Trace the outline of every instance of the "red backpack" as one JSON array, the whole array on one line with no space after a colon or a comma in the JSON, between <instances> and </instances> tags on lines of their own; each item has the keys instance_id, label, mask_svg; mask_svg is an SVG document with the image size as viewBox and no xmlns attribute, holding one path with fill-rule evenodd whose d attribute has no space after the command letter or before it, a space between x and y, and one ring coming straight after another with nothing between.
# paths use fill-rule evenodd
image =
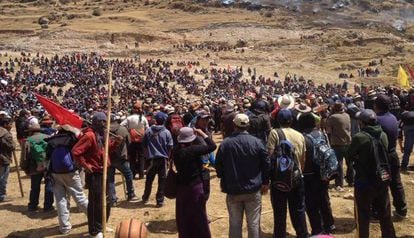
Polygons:
<instances>
[{"instance_id":1,"label":"red backpack","mask_svg":"<svg viewBox=\"0 0 414 238\"><path fill-rule=\"evenodd\" d=\"M184 123L180 115L176 114L175 114L171 116L170 125L170 130L172 134L172 135L177 136L179 135L179 132L182 127L184 127Z\"/></svg>"}]
</instances>

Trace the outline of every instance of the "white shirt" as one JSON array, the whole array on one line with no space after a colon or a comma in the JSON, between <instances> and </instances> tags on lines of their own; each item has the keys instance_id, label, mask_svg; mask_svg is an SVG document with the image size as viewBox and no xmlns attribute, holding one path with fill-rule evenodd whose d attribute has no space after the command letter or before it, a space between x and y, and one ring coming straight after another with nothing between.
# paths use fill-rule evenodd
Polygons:
<instances>
[{"instance_id":1,"label":"white shirt","mask_svg":"<svg viewBox=\"0 0 414 238\"><path fill-rule=\"evenodd\" d=\"M124 121L122 121L120 125L123 126L124 126L129 129L133 129L132 128L136 129L140 129L142 128L147 129L148 127L148 122L145 116L143 115L139 115L136 114L128 116Z\"/></svg>"}]
</instances>

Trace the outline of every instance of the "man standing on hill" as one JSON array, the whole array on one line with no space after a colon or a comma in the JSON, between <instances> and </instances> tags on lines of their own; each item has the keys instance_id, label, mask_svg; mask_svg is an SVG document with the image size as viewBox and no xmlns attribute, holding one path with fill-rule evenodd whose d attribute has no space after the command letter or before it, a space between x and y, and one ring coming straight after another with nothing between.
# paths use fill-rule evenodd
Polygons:
<instances>
[{"instance_id":1,"label":"man standing on hill","mask_svg":"<svg viewBox=\"0 0 414 238\"><path fill-rule=\"evenodd\" d=\"M405 193L403 185L401 181L400 172L400 164L398 156L396 149L398 134L398 122L396 118L390 111L390 107L392 103L391 98L385 95L379 95L376 99L374 103L374 108L377 114L378 123L386 134L387 135L388 143L389 160L392 178L390 184L391 193L393 198L393 204L396 209L395 215L401 218L406 218L407 214L407 206L405 198Z\"/></svg>"},{"instance_id":2,"label":"man standing on hill","mask_svg":"<svg viewBox=\"0 0 414 238\"><path fill-rule=\"evenodd\" d=\"M390 179L389 170L383 169L382 164L387 163L387 154L388 142L386 134L382 131L381 126L377 124L377 117L374 111L370 109L365 109L356 115L360 122L361 132L357 133L353 138L346 155L348 159L354 162L355 172L355 182L354 186L355 200L355 209L357 225L357 235L361 238L369 238L369 227L372 204L375 204L378 213L377 216L380 221L382 237L395 238L395 232L391 217L391 212L388 191L388 182L385 181ZM384 149L380 148L384 145Z\"/></svg>"},{"instance_id":3,"label":"man standing on hill","mask_svg":"<svg viewBox=\"0 0 414 238\"><path fill-rule=\"evenodd\" d=\"M10 131L12 127L12 119L6 115L0 119L0 149L1 147L0 154L0 202L5 202L10 200L6 198L6 189L8 180L9 170L10 163L12 162L12 154L15 149L15 146L12 135Z\"/></svg>"},{"instance_id":4,"label":"man standing on hill","mask_svg":"<svg viewBox=\"0 0 414 238\"><path fill-rule=\"evenodd\" d=\"M151 126L150 128L146 130L145 135L143 141L143 145L149 160L151 161L151 165L148 169L144 193L142 197L143 202L146 203L150 196L152 188L152 184L156 174L158 174L158 188L156 196L157 207L162 207L164 202L164 190L167 172L167 161L171 152L173 145L173 140L170 131L165 128L164 123L167 119L168 115L162 112L158 112L155 116L156 125Z\"/></svg>"},{"instance_id":5,"label":"man standing on hill","mask_svg":"<svg viewBox=\"0 0 414 238\"><path fill-rule=\"evenodd\" d=\"M248 232L248 238L260 238L261 196L268 192L270 160L263 144L258 138L248 134L247 129L249 125L249 119L247 115L243 114L237 114L233 120L235 129L234 133L225 139L218 150L216 160L216 167L217 175L221 180L221 188L223 192L227 194L226 201L229 213L229 221L230 225L229 232L229 237L242 237L242 226L244 213L246 213Z\"/></svg>"},{"instance_id":6,"label":"man standing on hill","mask_svg":"<svg viewBox=\"0 0 414 238\"><path fill-rule=\"evenodd\" d=\"M128 147L128 151L130 162L130 166L133 173L133 177L136 179L143 179L144 177L145 158L144 155L142 142L131 142ZM148 122L142 110L142 102L137 101L134 105L132 111L132 115L128 116L125 120L121 122L120 126L125 126L129 130L134 129L138 131L145 131L148 127ZM144 136L142 133L142 138Z\"/></svg>"},{"instance_id":7,"label":"man standing on hill","mask_svg":"<svg viewBox=\"0 0 414 238\"><path fill-rule=\"evenodd\" d=\"M86 128L83 135L72 149L72 154L74 159L79 165L83 167L86 173L86 183L89 190L88 197L88 209L87 213L88 219L88 226L89 234L98 238L103 237L102 230L102 207L103 175L104 138L104 132L106 124L106 115L102 112L96 112L92 118L92 123L91 127ZM111 141L109 147L109 154L124 139L120 136L116 136L115 141ZM109 220L110 210L110 199L107 199L106 213ZM108 160L108 166L110 166L110 160Z\"/></svg>"},{"instance_id":8,"label":"man standing on hill","mask_svg":"<svg viewBox=\"0 0 414 238\"><path fill-rule=\"evenodd\" d=\"M326 131L329 137L331 145L335 152L338 162L338 175L335 181L336 190L341 192L344 191L343 186L344 175L343 168L343 160L346 152L351 140L351 122L350 117L344 110L344 105L340 102L335 102L332 109L332 114L327 118L326 125ZM346 160L347 167L346 180L351 187L353 184L354 171L351 164Z\"/></svg>"}]
</instances>

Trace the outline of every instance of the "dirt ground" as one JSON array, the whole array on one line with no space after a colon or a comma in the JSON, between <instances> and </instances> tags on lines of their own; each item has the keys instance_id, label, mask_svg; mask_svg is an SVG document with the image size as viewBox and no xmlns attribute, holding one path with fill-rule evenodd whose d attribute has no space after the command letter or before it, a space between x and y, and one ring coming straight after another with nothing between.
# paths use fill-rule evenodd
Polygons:
<instances>
[{"instance_id":1,"label":"dirt ground","mask_svg":"<svg viewBox=\"0 0 414 238\"><path fill-rule=\"evenodd\" d=\"M68 235L60 235L57 222L56 212L28 212L27 207L30 188L30 178L26 176L22 177L25 198L20 197L16 168L13 168L9 177L8 194L13 200L8 203L0 203L0 217L2 217L0 237L29 237L33 238L48 237L88 237L86 216L78 211L73 201L71 211L71 222L73 226L72 232ZM146 224L149 232L148 237L158 237L162 238L177 237L177 231L175 221L175 200L166 200L165 206L161 208L156 208L154 190L148 204L143 205L140 201L135 203L127 202L123 194L121 175L117 173L116 178L116 189L120 202L119 206L112 209L108 227L114 229L122 220L132 218L138 219ZM211 182L211 194L207 206L208 215L211 222L210 226L213 237L227 237L228 227L228 214L225 201L225 195L220 190L219 181L213 170ZM342 197L347 194L352 193L352 189L347 187L346 192L340 193L330 189L331 202L337 231L333 234L337 237L355 237L355 224L353 208L353 201ZM412 213L414 206L413 201L414 195L414 171L409 174L401 174L409 207L410 218L402 221L395 220L394 224L398 237L414 237L414 217ZM261 228L263 237L272 237L273 225L273 217L269 194L262 197L263 202ZM142 196L144 188L144 180L133 181L137 196ZM371 227L371 237L380 237L379 223L373 223ZM289 237L294 237L294 231L289 221L287 221ZM43 201L43 187L39 205L42 209ZM221 136L215 135L216 143L221 143ZM113 237L115 232L107 232L107 237ZM155 189L157 185L156 179L153 185ZM247 232L243 234L247 238ZM244 224L244 231L247 229Z\"/></svg>"},{"instance_id":2,"label":"dirt ground","mask_svg":"<svg viewBox=\"0 0 414 238\"><path fill-rule=\"evenodd\" d=\"M154 58L175 61L199 61L208 69L210 62L218 63L219 67L238 66L257 68L257 74L272 77L276 70L281 77L287 73L302 75L321 83L330 82L340 83L344 80L338 78L338 73L350 73L357 75L357 68L367 67L371 60L384 59L384 65L378 66L381 72L378 78L352 78L349 82L381 85L395 84L398 64L414 65L414 25L414 5L408 1L350 1L361 4L348 6L341 10L331 11L321 3L304 3L300 5L289 5L252 11L241 8L220 8L208 5L190 3L184 0L117 1L105 0L84 1L26 0L0 0L0 52L39 52L46 55L76 52L97 52L106 57L128 58L140 55L141 59ZM0 204L0 237L59 237L56 213L28 213L27 206L31 179L23 177L25 197L20 197L16 173L13 169L9 177L8 193L13 201ZM151 237L177 237L174 200L167 200L163 209L155 208L155 200L152 196L149 204L123 202L121 179L119 173L116 178L118 195L122 202L112 210L108 226L114 229L121 220L134 217L146 223ZM214 173L211 182L212 193L207 206L213 237L227 237L228 221L224 194L220 192L219 182ZM353 237L355 230L352 200L343 199L344 193L331 192L331 201L337 228L335 237ZM402 174L411 216L406 220L394 223L398 237L414 237L413 199L414 177L413 171L410 175ZM262 225L263 237L271 237L273 226L272 210L269 195L263 197ZM86 217L73 208L71 215L73 229L69 237L87 237ZM210 49L197 49L183 46L195 46L197 43L212 47L227 46L232 50L216 52ZM141 197L144 187L144 180L135 181L136 194ZM403 32L394 27L396 20L404 19L406 26ZM49 19L48 28L42 29L38 21L43 15ZM379 237L379 224L372 224L372 237ZM95 9L100 9L100 16L91 15ZM294 234L292 227L288 221L288 233ZM281 3L292 2L297 3L303 1L272 1ZM115 234L108 232L109 238Z\"/></svg>"}]
</instances>

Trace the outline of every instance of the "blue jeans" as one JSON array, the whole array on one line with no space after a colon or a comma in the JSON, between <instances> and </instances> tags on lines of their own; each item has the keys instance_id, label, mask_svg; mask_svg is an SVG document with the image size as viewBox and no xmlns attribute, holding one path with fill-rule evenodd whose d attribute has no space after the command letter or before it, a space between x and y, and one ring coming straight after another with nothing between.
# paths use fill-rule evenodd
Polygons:
<instances>
[{"instance_id":1,"label":"blue jeans","mask_svg":"<svg viewBox=\"0 0 414 238\"><path fill-rule=\"evenodd\" d=\"M45 178L45 185L44 204L44 209L49 209L53 207L54 198L53 197L53 186L51 181L49 177L45 177L43 173L39 174L31 175L31 188L30 192L29 203L28 205L29 209L36 209L38 208L41 183L43 178Z\"/></svg>"},{"instance_id":2,"label":"blue jeans","mask_svg":"<svg viewBox=\"0 0 414 238\"><path fill-rule=\"evenodd\" d=\"M6 195L6 188L8 180L9 173L9 169L10 169L9 165L0 165L0 201L2 201L5 199Z\"/></svg>"},{"instance_id":3,"label":"blue jeans","mask_svg":"<svg viewBox=\"0 0 414 238\"><path fill-rule=\"evenodd\" d=\"M235 195L227 195L226 200L228 210L229 214L229 221L230 225L229 232L229 237L236 238L242 238L242 232L243 218L244 214L246 214L248 234L248 238L260 238L260 231L261 205L261 192L259 191L254 193Z\"/></svg>"},{"instance_id":4,"label":"blue jeans","mask_svg":"<svg viewBox=\"0 0 414 238\"><path fill-rule=\"evenodd\" d=\"M404 153L402 158L401 167L403 168L407 168L409 161L410 155L413 149L414 141L414 131L413 129L411 130L404 130Z\"/></svg>"},{"instance_id":5,"label":"blue jeans","mask_svg":"<svg viewBox=\"0 0 414 238\"><path fill-rule=\"evenodd\" d=\"M129 162L125 160L121 161L116 161L112 162L111 167L108 168L108 186L109 192L110 202L113 203L117 201L117 198L115 188L115 169L118 169L122 174L125 177L127 190L127 194L128 198L131 197L135 196L135 194L133 184L133 175L129 165Z\"/></svg>"}]
</instances>

